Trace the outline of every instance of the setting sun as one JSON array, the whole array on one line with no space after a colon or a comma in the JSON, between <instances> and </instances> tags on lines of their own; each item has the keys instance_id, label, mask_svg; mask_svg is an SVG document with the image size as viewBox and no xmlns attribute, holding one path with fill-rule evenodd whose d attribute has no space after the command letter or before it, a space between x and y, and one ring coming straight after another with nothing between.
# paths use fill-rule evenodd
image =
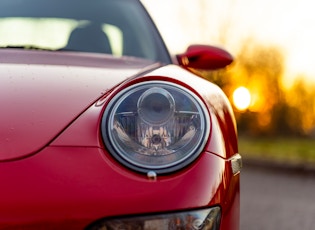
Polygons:
<instances>
[{"instance_id":1,"label":"setting sun","mask_svg":"<svg viewBox=\"0 0 315 230\"><path fill-rule=\"evenodd\" d=\"M233 103L238 110L242 111L247 109L250 105L251 101L251 97L250 93L248 89L242 86L240 87L238 87L233 93Z\"/></svg>"}]
</instances>

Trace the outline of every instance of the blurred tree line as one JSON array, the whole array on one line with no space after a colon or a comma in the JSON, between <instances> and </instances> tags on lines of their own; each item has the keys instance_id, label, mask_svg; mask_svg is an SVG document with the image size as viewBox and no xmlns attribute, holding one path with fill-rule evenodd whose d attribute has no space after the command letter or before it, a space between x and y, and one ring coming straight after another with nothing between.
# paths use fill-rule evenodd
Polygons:
<instances>
[{"instance_id":1,"label":"blurred tree line","mask_svg":"<svg viewBox=\"0 0 315 230\"><path fill-rule=\"evenodd\" d=\"M201 73L204 77L220 86L229 98L232 99L232 95L235 89L239 86L245 86L251 92L251 105L246 111L239 111L234 107L238 126L239 133L254 136L292 136L315 137L315 85L311 85L303 76L297 76L295 81L291 87L284 87L285 75L285 59L283 54L279 48L271 46L261 45L251 42L245 44L235 58L234 64L226 69L217 71Z\"/></svg>"},{"instance_id":2,"label":"blurred tree line","mask_svg":"<svg viewBox=\"0 0 315 230\"><path fill-rule=\"evenodd\" d=\"M249 35L248 39L240 43L242 47L235 57L234 63L226 69L217 71L205 72L196 72L207 79L215 83L221 87L233 105L232 96L235 89L240 86L244 86L250 91L251 97L251 105L246 111L239 111L234 107L239 133L252 136L282 136L315 137L315 85L308 82L304 76L296 76L295 81L290 87L284 86L286 78L285 73L286 67L285 56L281 49L276 46L260 44L254 41ZM209 24L212 20L216 22L217 29L207 30L203 30L199 35L203 37L210 37L217 38L219 44L227 44L235 31L233 17L235 10L236 2L232 0L226 1L220 18L216 18L215 14L211 14L214 10L218 10L219 4L213 0L200 0L195 3L199 7L200 11L198 23L202 23L204 28L212 28ZM182 20L186 18L188 24L192 17L186 17L181 17ZM214 17L206 20L210 14ZM185 8L180 11L185 13Z\"/></svg>"}]
</instances>

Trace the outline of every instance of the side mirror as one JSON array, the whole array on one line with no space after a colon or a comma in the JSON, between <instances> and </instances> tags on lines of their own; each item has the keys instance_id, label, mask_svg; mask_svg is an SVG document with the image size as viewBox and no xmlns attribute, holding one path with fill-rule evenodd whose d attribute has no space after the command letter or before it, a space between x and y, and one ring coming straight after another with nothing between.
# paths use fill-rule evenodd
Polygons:
<instances>
[{"instance_id":1,"label":"side mirror","mask_svg":"<svg viewBox=\"0 0 315 230\"><path fill-rule=\"evenodd\" d=\"M233 58L230 53L229 53L223 49L217 47L205 45L191 45L193 46L189 46L185 53L177 55L176 56L179 65L185 68L191 68L203 70L215 70L223 68L227 66L233 62Z\"/></svg>"}]
</instances>

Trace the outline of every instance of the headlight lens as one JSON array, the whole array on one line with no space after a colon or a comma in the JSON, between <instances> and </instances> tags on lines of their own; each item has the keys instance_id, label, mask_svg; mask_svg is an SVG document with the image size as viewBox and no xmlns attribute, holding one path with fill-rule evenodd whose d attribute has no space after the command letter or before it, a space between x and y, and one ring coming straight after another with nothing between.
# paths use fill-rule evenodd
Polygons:
<instances>
[{"instance_id":1,"label":"headlight lens","mask_svg":"<svg viewBox=\"0 0 315 230\"><path fill-rule=\"evenodd\" d=\"M105 144L115 158L128 167L140 172L154 171L158 173L168 173L181 168L187 165L196 158L206 143L209 132L210 124L208 114L203 104L196 95L184 88L178 85L157 81L134 85L127 88L116 95L111 101L105 111L102 121L102 133Z\"/></svg>"},{"instance_id":2,"label":"headlight lens","mask_svg":"<svg viewBox=\"0 0 315 230\"><path fill-rule=\"evenodd\" d=\"M219 207L213 207L213 208L201 210L175 213L166 214L162 215L156 215L135 217L114 219L103 220L96 223L91 226L88 230L116 230L121 229L140 230L163 229L175 230L177 229L200 230L219 230L221 217L221 211Z\"/></svg>"}]
</instances>

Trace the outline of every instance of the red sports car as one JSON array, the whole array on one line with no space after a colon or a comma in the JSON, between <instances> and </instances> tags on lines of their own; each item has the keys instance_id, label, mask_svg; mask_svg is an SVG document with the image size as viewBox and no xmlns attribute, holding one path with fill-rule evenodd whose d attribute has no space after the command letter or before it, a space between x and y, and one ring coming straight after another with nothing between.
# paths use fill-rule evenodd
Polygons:
<instances>
[{"instance_id":1,"label":"red sports car","mask_svg":"<svg viewBox=\"0 0 315 230\"><path fill-rule=\"evenodd\" d=\"M189 47L185 53L172 57L167 50L158 32L141 3L137 0L1 0L0 7L0 110L0 229L84 229L88 230L131 229L205 229L216 230L239 229L239 189L241 161L238 151L236 125L231 107L226 97L219 87L192 73L192 69L212 70L225 67L233 61L231 55L222 49L210 46L194 45Z\"/></svg>"}]
</instances>

